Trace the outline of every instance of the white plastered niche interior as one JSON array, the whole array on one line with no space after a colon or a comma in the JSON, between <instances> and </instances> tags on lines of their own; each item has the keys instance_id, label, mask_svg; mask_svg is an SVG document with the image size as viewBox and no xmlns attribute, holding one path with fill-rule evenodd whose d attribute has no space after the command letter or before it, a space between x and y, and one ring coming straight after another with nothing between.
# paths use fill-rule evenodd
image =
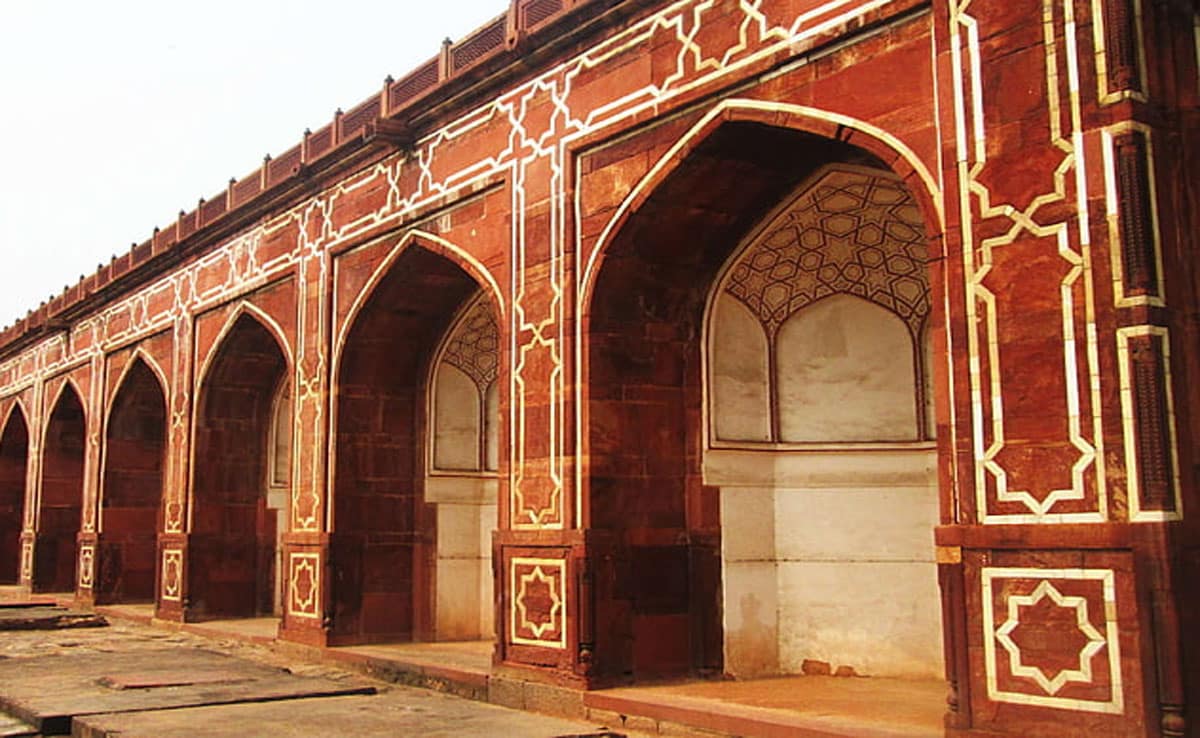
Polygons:
<instances>
[{"instance_id":1,"label":"white plastered niche interior","mask_svg":"<svg viewBox=\"0 0 1200 738\"><path fill-rule=\"evenodd\" d=\"M940 605L931 533L938 520L928 337L929 299L924 228L920 211L900 180L888 172L841 164L824 167L792 193L736 249L713 287L706 316L706 417L705 483L720 487L726 672L739 677L800 673L806 659L864 675L938 678L942 673Z\"/></svg>"},{"instance_id":2,"label":"white plastered niche interior","mask_svg":"<svg viewBox=\"0 0 1200 738\"><path fill-rule=\"evenodd\" d=\"M495 317L483 292L468 302L451 325L433 364L429 396L429 435L425 500L437 508L435 635L436 640L482 640L494 637L493 588L491 565L491 536L497 522L499 401L498 394L499 337Z\"/></svg>"}]
</instances>

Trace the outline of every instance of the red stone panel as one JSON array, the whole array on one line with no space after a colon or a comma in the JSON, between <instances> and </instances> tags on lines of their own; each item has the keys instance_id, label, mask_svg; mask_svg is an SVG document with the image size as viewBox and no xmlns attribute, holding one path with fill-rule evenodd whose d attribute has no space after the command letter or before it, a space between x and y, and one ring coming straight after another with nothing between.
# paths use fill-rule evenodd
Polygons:
<instances>
[{"instance_id":1,"label":"red stone panel","mask_svg":"<svg viewBox=\"0 0 1200 738\"><path fill-rule=\"evenodd\" d=\"M299 226L293 218L287 218L281 223L277 222L266 228L257 249L257 258L260 264L270 264L279 260L286 259L296 251L299 241Z\"/></svg>"},{"instance_id":2,"label":"red stone panel","mask_svg":"<svg viewBox=\"0 0 1200 738\"><path fill-rule=\"evenodd\" d=\"M566 563L561 559L548 559L516 557L509 560L511 579L510 590L512 594L513 609L509 619L512 624L510 643L553 648L563 648L566 644L567 593L566 586Z\"/></svg>"},{"instance_id":3,"label":"red stone panel","mask_svg":"<svg viewBox=\"0 0 1200 738\"><path fill-rule=\"evenodd\" d=\"M576 637L589 641L590 635L578 636L576 630L584 627L580 621L592 617L580 611L582 595L577 589L580 573L571 548L562 546L529 546L505 542L495 549L504 595L498 599L497 628L506 659L526 664L556 667L568 673L573 668L585 670L590 668L592 642L580 646L586 653L576 654Z\"/></svg>"},{"instance_id":4,"label":"red stone panel","mask_svg":"<svg viewBox=\"0 0 1200 738\"><path fill-rule=\"evenodd\" d=\"M1075 150L1081 113L1066 59L1078 53L1075 36L1064 32L1074 10L1045 6L1031 1L995 7L974 6L951 18L953 48L961 50L962 82L956 82L955 119L961 127L957 153L968 158L960 187L971 228L964 231L963 253L968 295L968 354L979 367L970 378L975 436L977 515L994 522L1086 520L1097 523L1107 518L1106 480L1097 477L1103 440L1098 434L1101 412L1097 402L1098 356L1088 339L1096 303L1089 244L1080 238L1081 224L1072 212L1079 198L1076 166L1082 174L1084 149Z\"/></svg>"},{"instance_id":5,"label":"red stone panel","mask_svg":"<svg viewBox=\"0 0 1200 738\"><path fill-rule=\"evenodd\" d=\"M995 726L1031 737L1063 735L1065 713L1081 735L1134 735L1143 729L1140 658L1138 597L1133 583L1132 552L1067 553L1034 551L1018 553L972 553L965 555L972 667L975 677L970 707L975 727L985 729Z\"/></svg>"}]
</instances>

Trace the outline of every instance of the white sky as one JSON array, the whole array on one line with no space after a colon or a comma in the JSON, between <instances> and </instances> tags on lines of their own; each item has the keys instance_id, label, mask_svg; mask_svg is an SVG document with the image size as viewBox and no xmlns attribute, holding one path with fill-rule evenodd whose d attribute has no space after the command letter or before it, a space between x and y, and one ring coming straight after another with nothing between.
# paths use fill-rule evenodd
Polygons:
<instances>
[{"instance_id":1,"label":"white sky","mask_svg":"<svg viewBox=\"0 0 1200 738\"><path fill-rule=\"evenodd\" d=\"M231 176L240 178L260 165L264 154L279 154L298 142L305 127L315 130L329 122L336 108L347 109L379 90L386 75L398 78L438 52L442 38L459 39L506 9L507 0L383 0L204 0L0 0L0 329L103 263L150 237L155 226L172 222L180 209L193 210L198 199L222 191Z\"/></svg>"}]
</instances>

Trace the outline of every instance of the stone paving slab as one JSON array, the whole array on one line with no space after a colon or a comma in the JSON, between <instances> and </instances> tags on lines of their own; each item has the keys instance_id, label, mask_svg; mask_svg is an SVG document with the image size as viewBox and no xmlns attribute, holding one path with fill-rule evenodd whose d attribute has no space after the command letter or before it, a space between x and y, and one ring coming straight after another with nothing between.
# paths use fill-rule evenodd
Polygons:
<instances>
[{"instance_id":1,"label":"stone paving slab","mask_svg":"<svg viewBox=\"0 0 1200 738\"><path fill-rule=\"evenodd\" d=\"M607 720L618 727L645 726L655 721L661 734L663 723L724 735L754 736L758 738L939 738L945 733L941 721L945 685L935 680L911 680L804 676L731 682L686 682L670 685L617 688L586 693L583 700L590 720Z\"/></svg>"},{"instance_id":2,"label":"stone paving slab","mask_svg":"<svg viewBox=\"0 0 1200 738\"><path fill-rule=\"evenodd\" d=\"M75 610L52 604L21 603L0 608L0 630L39 630L90 627L103 627L109 625L104 617L94 613Z\"/></svg>"},{"instance_id":3,"label":"stone paving slab","mask_svg":"<svg viewBox=\"0 0 1200 738\"><path fill-rule=\"evenodd\" d=\"M16 718L0 713L0 738L23 738L38 736L38 730L33 726Z\"/></svg>"},{"instance_id":4,"label":"stone paving slab","mask_svg":"<svg viewBox=\"0 0 1200 738\"><path fill-rule=\"evenodd\" d=\"M335 695L375 693L375 687L359 680L299 676L282 669L201 649L165 649L128 652L60 654L40 657L0 660L0 710L32 725L45 734L70 734L72 720L83 715L134 712L252 701L260 702ZM105 685L136 681L144 683L178 681L179 672L190 673L192 684L120 689Z\"/></svg>"},{"instance_id":5,"label":"stone paving slab","mask_svg":"<svg viewBox=\"0 0 1200 738\"><path fill-rule=\"evenodd\" d=\"M625 735L589 724L509 710L419 689L398 687L373 696L354 696L296 700L287 702L226 705L110 715L89 715L76 720L75 738L191 738L199 734L209 738L242 738L248 734L278 738L320 736L420 736L424 738L494 738L499 735L526 738L620 738Z\"/></svg>"}]
</instances>

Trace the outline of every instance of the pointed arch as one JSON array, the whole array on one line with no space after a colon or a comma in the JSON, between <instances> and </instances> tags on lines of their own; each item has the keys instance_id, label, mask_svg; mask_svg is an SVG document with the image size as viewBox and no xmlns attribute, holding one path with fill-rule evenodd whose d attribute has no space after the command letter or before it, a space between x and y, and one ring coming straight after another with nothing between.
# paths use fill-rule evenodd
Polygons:
<instances>
[{"instance_id":1,"label":"pointed arch","mask_svg":"<svg viewBox=\"0 0 1200 738\"><path fill-rule=\"evenodd\" d=\"M211 365L239 320L244 317L257 323L273 338L288 367L287 375L291 376L294 371L294 355L286 333L276 320L260 307L247 300L242 300L226 319L199 365L195 375L197 388L204 387Z\"/></svg>"},{"instance_id":2,"label":"pointed arch","mask_svg":"<svg viewBox=\"0 0 1200 738\"><path fill-rule=\"evenodd\" d=\"M113 385L111 394L106 400L104 422L102 431L105 441L102 446L100 475L102 481L106 479L110 452L109 438L114 414L118 409L118 401L127 390L131 376L139 366L154 380L154 386L162 403L164 422L170 415L170 400L166 376L159 365L140 346L125 364L117 380ZM99 492L98 507L103 508L105 503L107 485L101 483ZM166 438L166 428L164 427L163 442Z\"/></svg>"},{"instance_id":3,"label":"pointed arch","mask_svg":"<svg viewBox=\"0 0 1200 738\"><path fill-rule=\"evenodd\" d=\"M443 237L418 229L411 229L405 233L380 262L352 302L334 340L331 375L337 378L345 347L345 343L363 308L376 292L379 285L388 275L399 258L414 245L448 259L474 279L489 297L492 306L502 325L506 315L503 294L497 281L485 265L464 248Z\"/></svg>"},{"instance_id":4,"label":"pointed arch","mask_svg":"<svg viewBox=\"0 0 1200 738\"><path fill-rule=\"evenodd\" d=\"M101 463L101 482L97 501L99 542L93 590L97 603L152 601L154 597L157 537L162 515L163 482L167 451L169 403L161 372L140 348L126 364L115 386L105 419Z\"/></svg>"},{"instance_id":5,"label":"pointed arch","mask_svg":"<svg viewBox=\"0 0 1200 738\"><path fill-rule=\"evenodd\" d=\"M727 98L715 104L658 159L628 192L602 230L581 269L577 267L575 320L575 402L580 411L575 414L576 438L585 439L588 337L586 324L598 276L613 241L633 216L668 178L687 160L689 154L727 123L750 122L806 133L855 146L873 154L902 180L922 211L930 245L935 244L944 230L946 220L942 181L911 147L887 131L865 120L811 106L746 98ZM584 473L582 465L575 464L575 524L581 525L584 503ZM934 304L941 304L943 285L933 284L931 298ZM577 247L582 246L582 235L576 232Z\"/></svg>"},{"instance_id":6,"label":"pointed arch","mask_svg":"<svg viewBox=\"0 0 1200 738\"><path fill-rule=\"evenodd\" d=\"M111 414L112 404L122 387L134 365L140 361L144 364L156 378L163 396L169 403L170 391L170 384L166 373L158 362L142 346L138 346L134 350L117 379L113 384L105 403L106 411L105 416L106 428L108 418Z\"/></svg>"},{"instance_id":7,"label":"pointed arch","mask_svg":"<svg viewBox=\"0 0 1200 738\"><path fill-rule=\"evenodd\" d=\"M345 643L478 637L482 629L478 598L465 604L461 592L480 591L480 568L461 560L449 561L447 538L438 538L442 527L460 532L453 542L464 548L461 531L494 527L497 480L478 471L451 479L429 477L429 398L436 362L467 306L484 306L497 328L505 313L499 285L484 265L455 243L424 231L410 230L394 241L376 242L370 273L346 305L334 307L342 322L336 329L331 364L333 387L329 397L331 451L328 472L327 520L336 552L331 563L340 586L334 594L333 640ZM453 603L443 598L456 591L461 598ZM483 549L472 539L472 558Z\"/></svg>"},{"instance_id":8,"label":"pointed arch","mask_svg":"<svg viewBox=\"0 0 1200 738\"><path fill-rule=\"evenodd\" d=\"M736 248L827 164L885 171L888 190L911 192L904 242L922 253L914 268L925 270L925 250L941 251L940 185L923 162L899 140L864 122L806 107L733 99L716 104L657 160L620 202L581 261L576 284L576 419L581 461L576 467L576 526L605 530L635 573L622 592L610 595L619 623L595 644L619 673L660 677L702 669L744 673L745 655L725 646L743 647L766 631L754 627L786 628L796 604L793 584L781 587L774 574L761 580L747 539L760 544L776 520L765 521L765 509L779 516L788 532L805 527L794 515L797 496L785 497L828 459L788 457L785 464L763 453L807 453L772 441L782 434L745 424L759 448L712 451L707 447L705 325L716 285ZM799 278L816 276L817 265L794 281L765 260L748 272L744 294L755 294L769 311L764 317L751 299L743 331L761 325L768 342L788 313L773 307L780 298L784 307L812 304L825 292L808 290ZM828 231L846 237L836 248L818 250L822 260L854 261L863 219L846 217ZM788 639L777 629L759 674L794 668ZM793 565L795 535L765 557L788 577L806 575ZM776 368L756 359L729 369L734 379L774 377ZM938 495L916 471L913 492L923 515ZM751 387L746 405L759 413L773 407L779 399ZM905 452L905 463L920 469L934 449L928 443ZM654 638L651 624L669 617L677 635L669 644ZM925 584L929 570L922 561L917 574ZM738 606L752 600L759 606L739 613ZM851 200L852 188L831 188ZM580 250L590 246L577 231ZM776 474L794 475L776 485ZM798 262L799 246L786 259ZM650 538L674 545L647 545ZM911 344L899 318L897 328Z\"/></svg>"},{"instance_id":9,"label":"pointed arch","mask_svg":"<svg viewBox=\"0 0 1200 738\"><path fill-rule=\"evenodd\" d=\"M12 397L12 402L2 417L0 417L0 433L1 435L11 419L19 413L24 425L29 429L29 413L20 395Z\"/></svg>"},{"instance_id":10,"label":"pointed arch","mask_svg":"<svg viewBox=\"0 0 1200 738\"><path fill-rule=\"evenodd\" d=\"M892 134L863 120L809 106L735 98L729 98L719 102L673 145L630 190L602 231L582 270L577 293L577 314L581 314L590 301L595 281L609 244L633 213L637 211L698 145L724 124L734 122L753 122L813 134L859 147L875 155L886 164L906 183L921 207L927 225L936 223L940 232L946 224L940 182L915 152Z\"/></svg>"},{"instance_id":11,"label":"pointed arch","mask_svg":"<svg viewBox=\"0 0 1200 738\"><path fill-rule=\"evenodd\" d=\"M190 404L192 415L189 471L187 528L191 528L193 520L196 458L196 434L205 399L205 391L208 386L213 366L240 320L246 319L266 332L273 340L276 348L283 359L285 366L282 376L284 381L295 376L295 363L285 332L276 320L263 310L247 300L242 300L226 319L195 374L194 392L196 401Z\"/></svg>"},{"instance_id":12,"label":"pointed arch","mask_svg":"<svg viewBox=\"0 0 1200 738\"><path fill-rule=\"evenodd\" d=\"M24 524L28 482L28 467L31 437L26 412L18 397L13 400L0 420L0 584L14 584L19 581L20 569L21 534Z\"/></svg>"},{"instance_id":13,"label":"pointed arch","mask_svg":"<svg viewBox=\"0 0 1200 738\"><path fill-rule=\"evenodd\" d=\"M68 375L55 391L54 400L44 406L49 410L41 427L41 448L45 449L46 437L50 425L49 421L63 399L68 388L83 411L85 429L88 423L87 406L83 398L87 396L80 389L76 380Z\"/></svg>"},{"instance_id":14,"label":"pointed arch","mask_svg":"<svg viewBox=\"0 0 1200 738\"><path fill-rule=\"evenodd\" d=\"M237 617L277 614L280 607L279 532L284 530L287 510L269 496L266 467L272 403L279 386L294 380L294 366L284 330L260 308L244 300L228 316L200 368L193 415L188 514L189 545L187 579L190 618Z\"/></svg>"},{"instance_id":15,"label":"pointed arch","mask_svg":"<svg viewBox=\"0 0 1200 738\"><path fill-rule=\"evenodd\" d=\"M76 381L68 375L62 382L48 407L49 413L42 429L40 488L37 495L36 534L34 558L33 586L36 591L67 591L75 588L77 549L76 534L81 529L88 429L87 409Z\"/></svg>"}]
</instances>

